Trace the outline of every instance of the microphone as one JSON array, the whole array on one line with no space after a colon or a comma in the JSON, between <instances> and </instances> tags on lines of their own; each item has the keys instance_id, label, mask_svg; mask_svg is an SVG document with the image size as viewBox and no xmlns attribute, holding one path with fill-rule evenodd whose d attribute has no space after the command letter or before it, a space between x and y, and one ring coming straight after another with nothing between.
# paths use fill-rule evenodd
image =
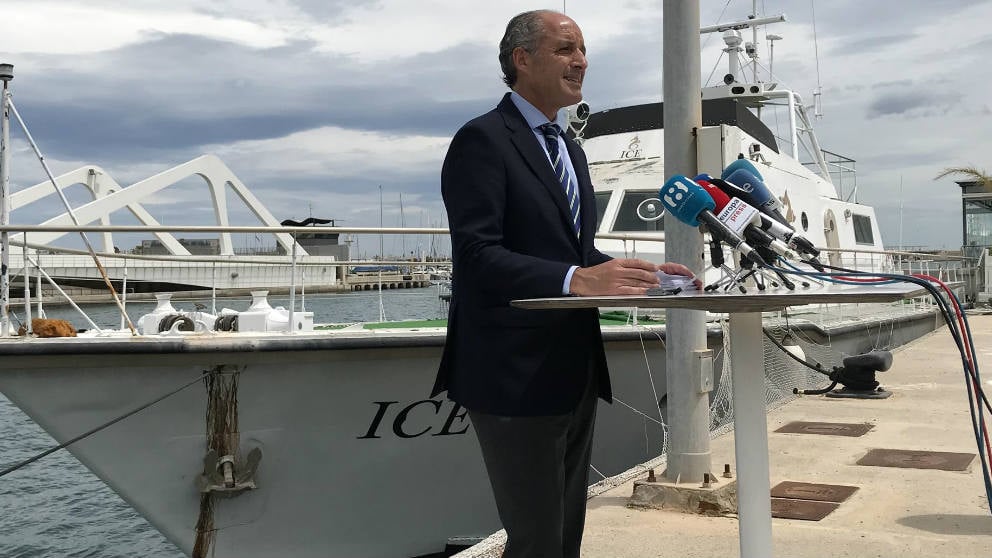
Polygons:
<instances>
[{"instance_id":1,"label":"microphone","mask_svg":"<svg viewBox=\"0 0 992 558\"><path fill-rule=\"evenodd\" d=\"M726 179L730 174L739 169L747 170L760 180L763 181L763 177L754 164L750 161L744 158L738 158L728 165L721 174L721 179Z\"/></svg>"},{"instance_id":2,"label":"microphone","mask_svg":"<svg viewBox=\"0 0 992 558\"><path fill-rule=\"evenodd\" d=\"M705 180L701 180L697 177L698 184L713 197L718 218L734 230L742 231L745 239L754 245L759 254L767 260L775 260L780 257L790 259L796 257L785 243L777 239L761 228L762 218L778 225L778 223L761 214L757 209L736 198L731 199L717 187ZM790 290L795 290L795 284L778 270L772 268L783 284ZM764 284L756 280L759 290L764 290ZM804 286L809 287L808 283L803 282ZM773 281L773 286L778 285Z\"/></svg>"},{"instance_id":3,"label":"microphone","mask_svg":"<svg viewBox=\"0 0 992 558\"><path fill-rule=\"evenodd\" d=\"M710 232L728 244L733 248L739 250L743 256L760 266L767 266L765 260L739 235L729 228L711 212L715 207L715 202L706 191L692 180L682 175L673 175L665 183L659 192L659 197L666 209L680 221L694 227L699 226L700 222L706 225Z\"/></svg>"},{"instance_id":4,"label":"microphone","mask_svg":"<svg viewBox=\"0 0 992 558\"><path fill-rule=\"evenodd\" d=\"M696 182L713 198L715 205L714 211L720 220L729 227L743 234L745 239L750 242L757 248L767 248L779 255L787 258L795 256L790 252L786 243L776 238L761 228L762 222L760 212L756 209L739 199L732 199L726 194L703 177L708 175L700 175L696 177ZM747 224L741 225L742 221Z\"/></svg>"},{"instance_id":5,"label":"microphone","mask_svg":"<svg viewBox=\"0 0 992 558\"><path fill-rule=\"evenodd\" d=\"M742 191L743 195L739 197L753 206L768 213L785 224L788 223L780 212L783 207L781 202L767 187L762 180L751 172L743 168L738 168L724 176L723 180L737 186Z\"/></svg>"},{"instance_id":6,"label":"microphone","mask_svg":"<svg viewBox=\"0 0 992 558\"><path fill-rule=\"evenodd\" d=\"M763 184L743 169L739 169L730 174L738 178L747 179L751 192L730 181L714 178L710 180L711 184L723 191L727 196L734 197L758 209L761 220L760 228L784 242L799 253L807 255L812 258L818 257L819 251L810 241L795 231L777 210L768 210L768 203L763 206L753 194L756 185L768 192L768 196L760 196L774 198Z\"/></svg>"}]
</instances>

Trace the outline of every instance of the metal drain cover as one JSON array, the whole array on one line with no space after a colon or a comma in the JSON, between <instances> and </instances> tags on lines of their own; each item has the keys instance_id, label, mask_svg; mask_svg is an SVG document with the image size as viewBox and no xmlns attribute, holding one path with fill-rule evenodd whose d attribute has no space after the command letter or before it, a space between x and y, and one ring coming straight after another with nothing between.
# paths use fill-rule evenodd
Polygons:
<instances>
[{"instance_id":1,"label":"metal drain cover","mask_svg":"<svg viewBox=\"0 0 992 558\"><path fill-rule=\"evenodd\" d=\"M857 465L925 469L934 469L950 471L966 471L974 459L976 454L966 453L940 452L928 451L881 449L872 449L863 457L857 461Z\"/></svg>"},{"instance_id":2,"label":"metal drain cover","mask_svg":"<svg viewBox=\"0 0 992 558\"><path fill-rule=\"evenodd\" d=\"M812 521L820 521L839 507L838 503L776 498L771 498L771 513L772 517L785 519L794 519Z\"/></svg>"},{"instance_id":3,"label":"metal drain cover","mask_svg":"<svg viewBox=\"0 0 992 558\"><path fill-rule=\"evenodd\" d=\"M787 481L780 483L771 489L771 497L776 498L785 498L827 502L840 503L846 500L858 490L857 486L834 485Z\"/></svg>"},{"instance_id":4,"label":"metal drain cover","mask_svg":"<svg viewBox=\"0 0 992 558\"><path fill-rule=\"evenodd\" d=\"M788 433L811 434L840 436L857 437L862 436L873 428L873 424L857 423L840 423L818 422L809 422L797 421L785 425L775 431L781 433Z\"/></svg>"}]
</instances>

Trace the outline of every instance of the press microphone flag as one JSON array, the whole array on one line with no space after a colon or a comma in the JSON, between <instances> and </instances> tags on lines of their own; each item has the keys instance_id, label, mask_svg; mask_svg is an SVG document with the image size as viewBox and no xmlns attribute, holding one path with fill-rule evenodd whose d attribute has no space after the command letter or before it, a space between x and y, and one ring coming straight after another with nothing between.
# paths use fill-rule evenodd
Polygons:
<instances>
[{"instance_id":1,"label":"press microphone flag","mask_svg":"<svg viewBox=\"0 0 992 558\"><path fill-rule=\"evenodd\" d=\"M767 203L763 208L758 202L758 197L754 195L756 184L758 188L768 192L768 196L773 197L762 182L758 181L748 172L743 169L739 169L730 174L736 178L745 180L749 187L745 188L733 182L726 180L712 178L710 183L731 198L738 198L759 209L762 222L760 228L777 238L785 242L798 252L814 258L819 255L819 250L808 240L797 233L777 210L768 210Z\"/></svg>"},{"instance_id":2,"label":"press microphone flag","mask_svg":"<svg viewBox=\"0 0 992 558\"><path fill-rule=\"evenodd\" d=\"M725 224L755 246L768 248L777 254L786 257L794 257L788 250L788 246L762 229L762 216L758 210L738 198L729 198L725 193L702 177L707 175L696 176L697 183L714 199L716 216Z\"/></svg>"},{"instance_id":3,"label":"press microphone flag","mask_svg":"<svg viewBox=\"0 0 992 558\"><path fill-rule=\"evenodd\" d=\"M767 265L763 258L739 235L729 228L714 215L712 211L715 207L715 203L712 197L701 187L692 180L682 175L674 175L667 180L659 192L659 198L670 214L674 215L678 220L693 227L698 226L701 222L706 225L710 232L734 248L739 250L742 254L753 262L761 266Z\"/></svg>"}]
</instances>

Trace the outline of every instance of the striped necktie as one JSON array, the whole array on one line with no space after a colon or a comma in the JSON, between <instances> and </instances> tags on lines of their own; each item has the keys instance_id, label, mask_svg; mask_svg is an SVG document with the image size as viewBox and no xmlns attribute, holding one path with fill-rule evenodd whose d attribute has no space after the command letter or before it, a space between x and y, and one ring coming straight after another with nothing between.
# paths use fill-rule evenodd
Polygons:
<instances>
[{"instance_id":1,"label":"striped necktie","mask_svg":"<svg viewBox=\"0 0 992 558\"><path fill-rule=\"evenodd\" d=\"M561 133L560 127L554 123L547 123L538 127L545 139L548 153L556 175L562 187L569 206L573 227L577 236L580 236L581 225L579 196L578 192L569 175L559 149L558 137Z\"/></svg>"}]
</instances>

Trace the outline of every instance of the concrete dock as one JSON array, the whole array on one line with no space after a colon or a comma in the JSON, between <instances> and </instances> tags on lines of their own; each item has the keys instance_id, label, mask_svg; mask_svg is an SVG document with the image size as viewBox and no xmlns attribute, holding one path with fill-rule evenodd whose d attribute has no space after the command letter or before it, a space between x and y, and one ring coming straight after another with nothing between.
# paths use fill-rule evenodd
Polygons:
<instances>
[{"instance_id":1,"label":"concrete dock","mask_svg":"<svg viewBox=\"0 0 992 558\"><path fill-rule=\"evenodd\" d=\"M883 386L894 393L890 398L879 400L828 399L822 396L803 397L768 412L771 487L785 480L859 487L857 491L822 520L772 519L775 556L788 557L992 557L992 519L986 499L969 412L963 371L958 351L945 327L894 352L894 367L878 376ZM584 558L667 557L701 558L739 556L737 517L710 517L670 511L627 507L634 483L630 482L590 499L582 554ZM963 472L856 465L869 450L878 448L977 454ZM862 437L779 433L774 431L797 420L837 423L869 423L872 429ZM982 383L986 392L992 392L992 316L970 317L980 370L987 370ZM718 475L726 462L736 471L733 432L712 440L712 467Z\"/></svg>"},{"instance_id":2,"label":"concrete dock","mask_svg":"<svg viewBox=\"0 0 992 558\"><path fill-rule=\"evenodd\" d=\"M981 466L971 425L962 361L946 326L894 351L893 368L877 376L883 387L894 393L889 399L871 400L839 399L816 396L801 397L768 412L770 477L773 494L779 482L788 481L857 487L856 491L820 521L772 518L773 554L778 557L828 558L845 557L922 557L989 558L992 554L992 519L983 484ZM737 515L707 516L629 506L634 484L645 480L646 474L589 499L582 558L726 558L740 555ZM974 456L963 471L857 465L869 451L879 449L964 453ZM992 393L992 315L974 315L970 319L980 370L986 370L982 388ZM775 432L780 428L795 421L871 425L861 437ZM712 467L720 483L732 482L720 476L726 463L736 472L733 431L712 440ZM501 532L457 557L498 557L501 553ZM940 459L918 459L931 464Z\"/></svg>"}]
</instances>

